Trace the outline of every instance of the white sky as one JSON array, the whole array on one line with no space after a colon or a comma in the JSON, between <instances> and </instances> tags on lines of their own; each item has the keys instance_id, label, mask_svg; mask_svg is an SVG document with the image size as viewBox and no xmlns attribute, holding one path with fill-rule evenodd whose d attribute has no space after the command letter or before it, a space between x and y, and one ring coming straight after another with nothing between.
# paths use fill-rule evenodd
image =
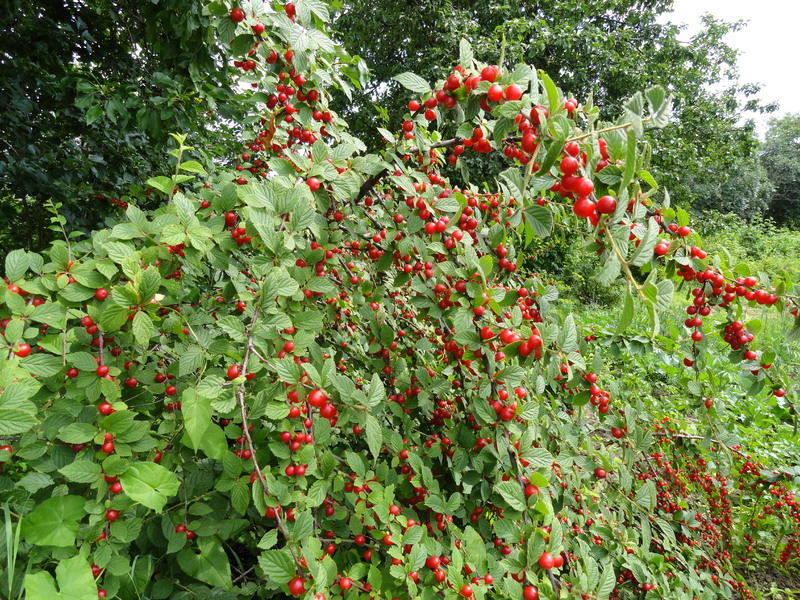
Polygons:
<instances>
[{"instance_id":1,"label":"white sky","mask_svg":"<svg viewBox=\"0 0 800 600\"><path fill-rule=\"evenodd\" d=\"M740 32L728 34L726 43L740 51L738 62L741 81L747 83L762 83L760 97L764 105L777 100L780 106L778 112L769 116L780 116L787 113L800 113L800 71L797 67L796 58L800 42L800 2L795 0L674 0L674 13L664 17L677 24L685 23L689 26L680 37L687 39L699 29L701 14L708 13L727 21L744 20L749 23ZM754 118L762 135L765 129L766 116L745 115Z\"/></svg>"}]
</instances>

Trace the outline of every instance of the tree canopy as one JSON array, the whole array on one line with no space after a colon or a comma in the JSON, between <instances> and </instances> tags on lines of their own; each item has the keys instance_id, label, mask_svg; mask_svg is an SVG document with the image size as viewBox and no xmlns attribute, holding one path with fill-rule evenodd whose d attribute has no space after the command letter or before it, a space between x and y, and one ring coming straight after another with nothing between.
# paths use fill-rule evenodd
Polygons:
<instances>
[{"instance_id":1,"label":"tree canopy","mask_svg":"<svg viewBox=\"0 0 800 600\"><path fill-rule=\"evenodd\" d=\"M17 246L36 247L49 238L49 216L44 203L49 199L60 202L73 227L89 228L98 224L110 210L109 200L131 193L144 197L144 180L162 160L159 153L166 145L169 131L183 131L213 154L220 140L232 138L229 130L243 118L242 106L229 102L236 96L230 76L231 68L221 60L215 45L209 16L202 13L200 4L187 0L148 2L93 0L11 0L0 7L0 80L0 192L4 209L0 214L0 247L7 249Z\"/></svg>"},{"instance_id":2,"label":"tree canopy","mask_svg":"<svg viewBox=\"0 0 800 600\"><path fill-rule=\"evenodd\" d=\"M362 56L371 68L371 83L352 100L338 104L356 133L365 136L376 113L395 119L411 96L391 77L409 70L427 78L446 77L455 64L460 36L474 41L476 57L496 63L503 53L508 63L523 62L552 73L566 92L583 101L591 97L607 118L607 108L628 100L630 89L642 89L656 84L665 86L675 97L674 125L653 134L661 150L653 161L653 169L678 203L706 199L694 185L697 181L710 182L741 163L754 160L757 143L753 127L738 125L744 109L774 109L760 106L755 96L759 86L739 81L736 63L737 50L726 44L725 35L742 27L743 22L729 23L705 15L702 29L687 42L682 41L680 27L662 19L673 3L669 0L579 2L556 0L532 3L515 0L498 5L490 1L464 2L437 0L421 3L406 3L381 0L367 4L345 0L335 22L341 41L351 52ZM739 203L737 193L722 199L719 207L746 213L754 203Z\"/></svg>"},{"instance_id":3,"label":"tree canopy","mask_svg":"<svg viewBox=\"0 0 800 600\"><path fill-rule=\"evenodd\" d=\"M767 214L780 223L790 223L797 225L800 221L800 115L791 114L780 118L771 119L764 143L761 150L761 160L770 182L774 187L774 192Z\"/></svg>"}]
</instances>

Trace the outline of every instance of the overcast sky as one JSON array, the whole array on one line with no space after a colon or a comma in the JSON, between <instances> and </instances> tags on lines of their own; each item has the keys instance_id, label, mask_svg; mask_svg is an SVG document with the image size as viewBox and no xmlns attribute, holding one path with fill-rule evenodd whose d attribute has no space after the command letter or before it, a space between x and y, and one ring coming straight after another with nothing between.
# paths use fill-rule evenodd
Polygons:
<instances>
[{"instance_id":1,"label":"overcast sky","mask_svg":"<svg viewBox=\"0 0 800 600\"><path fill-rule=\"evenodd\" d=\"M727 35L726 42L741 51L738 61L742 82L762 83L760 96L764 104L775 101L780 105L779 111L771 116L800 112L800 72L795 63L800 43L800 2L795 0L675 0L673 13L667 17L670 21L689 25L682 35L686 40L699 29L700 17L705 12L729 21L744 20L749 22L743 30ZM763 134L766 117L751 116L759 124L759 131Z\"/></svg>"}]
</instances>

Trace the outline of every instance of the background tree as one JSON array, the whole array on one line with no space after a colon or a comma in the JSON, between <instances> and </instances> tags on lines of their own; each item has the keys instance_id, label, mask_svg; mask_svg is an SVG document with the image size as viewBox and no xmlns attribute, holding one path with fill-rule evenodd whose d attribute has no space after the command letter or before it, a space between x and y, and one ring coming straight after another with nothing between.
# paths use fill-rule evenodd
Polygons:
<instances>
[{"instance_id":1,"label":"background tree","mask_svg":"<svg viewBox=\"0 0 800 600\"><path fill-rule=\"evenodd\" d=\"M545 70L563 85L564 90L582 101L591 96L605 118L607 109L626 100L630 89L642 89L655 84L665 85L675 97L674 125L651 134L661 150L653 160L653 171L675 200L684 204L707 197L693 186L699 182L729 194L720 181L735 180L743 162L754 161L757 142L752 125L739 126L743 110L775 109L761 106L755 97L759 86L739 81L736 63L737 51L724 41L725 35L742 27L743 22L729 23L705 15L702 28L688 43L680 42L681 28L660 18L671 9L672 0L603 0L592 3L556 0L533 3L515 0L500 5L489 1L465 2L438 0L413 4L383 0L368 4L345 0L335 22L344 46L365 59L372 72L371 83L353 99L338 104L356 133L367 138L376 109L382 116L400 114L410 97L392 77L403 71L411 71L429 79L448 76L462 36L473 41L477 58L496 63L503 51L509 63L523 62ZM744 215L760 202L733 192L720 201L720 205ZM498 172L499 163L483 164L488 180ZM756 197L764 193L759 183L752 185Z\"/></svg>"},{"instance_id":2,"label":"background tree","mask_svg":"<svg viewBox=\"0 0 800 600\"><path fill-rule=\"evenodd\" d=\"M761 161L774 188L774 192L767 214L772 217L779 223L792 224L796 226L800 221L800 115L792 114L779 118L771 119L761 153Z\"/></svg>"},{"instance_id":3,"label":"background tree","mask_svg":"<svg viewBox=\"0 0 800 600\"><path fill-rule=\"evenodd\" d=\"M40 247L52 234L47 228L51 214L43 207L48 199L59 202L72 227L94 228L113 207L108 201L131 192L144 198L143 180L157 168L170 131L186 131L212 155L245 113L231 101L236 95L231 87L230 68L209 42L214 34L208 16L201 14L200 5L188 0L167 0L160 2L135 2L124 0L11 0L0 7L0 80L0 195L4 209L0 213L0 252L15 247Z\"/></svg>"}]
</instances>

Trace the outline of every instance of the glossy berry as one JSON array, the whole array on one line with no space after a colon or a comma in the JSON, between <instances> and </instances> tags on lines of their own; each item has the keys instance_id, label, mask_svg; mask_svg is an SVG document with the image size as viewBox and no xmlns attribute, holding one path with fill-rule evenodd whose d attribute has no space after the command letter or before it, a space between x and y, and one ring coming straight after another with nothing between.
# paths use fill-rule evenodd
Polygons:
<instances>
[{"instance_id":1,"label":"glossy berry","mask_svg":"<svg viewBox=\"0 0 800 600\"><path fill-rule=\"evenodd\" d=\"M302 595L305 591L305 579L301 577L295 577L289 582L288 586L290 594L297 596Z\"/></svg>"},{"instance_id":2,"label":"glossy berry","mask_svg":"<svg viewBox=\"0 0 800 600\"><path fill-rule=\"evenodd\" d=\"M24 343L18 345L16 350L14 352L15 355L21 358L23 358L29 355L31 351L31 345Z\"/></svg>"}]
</instances>

